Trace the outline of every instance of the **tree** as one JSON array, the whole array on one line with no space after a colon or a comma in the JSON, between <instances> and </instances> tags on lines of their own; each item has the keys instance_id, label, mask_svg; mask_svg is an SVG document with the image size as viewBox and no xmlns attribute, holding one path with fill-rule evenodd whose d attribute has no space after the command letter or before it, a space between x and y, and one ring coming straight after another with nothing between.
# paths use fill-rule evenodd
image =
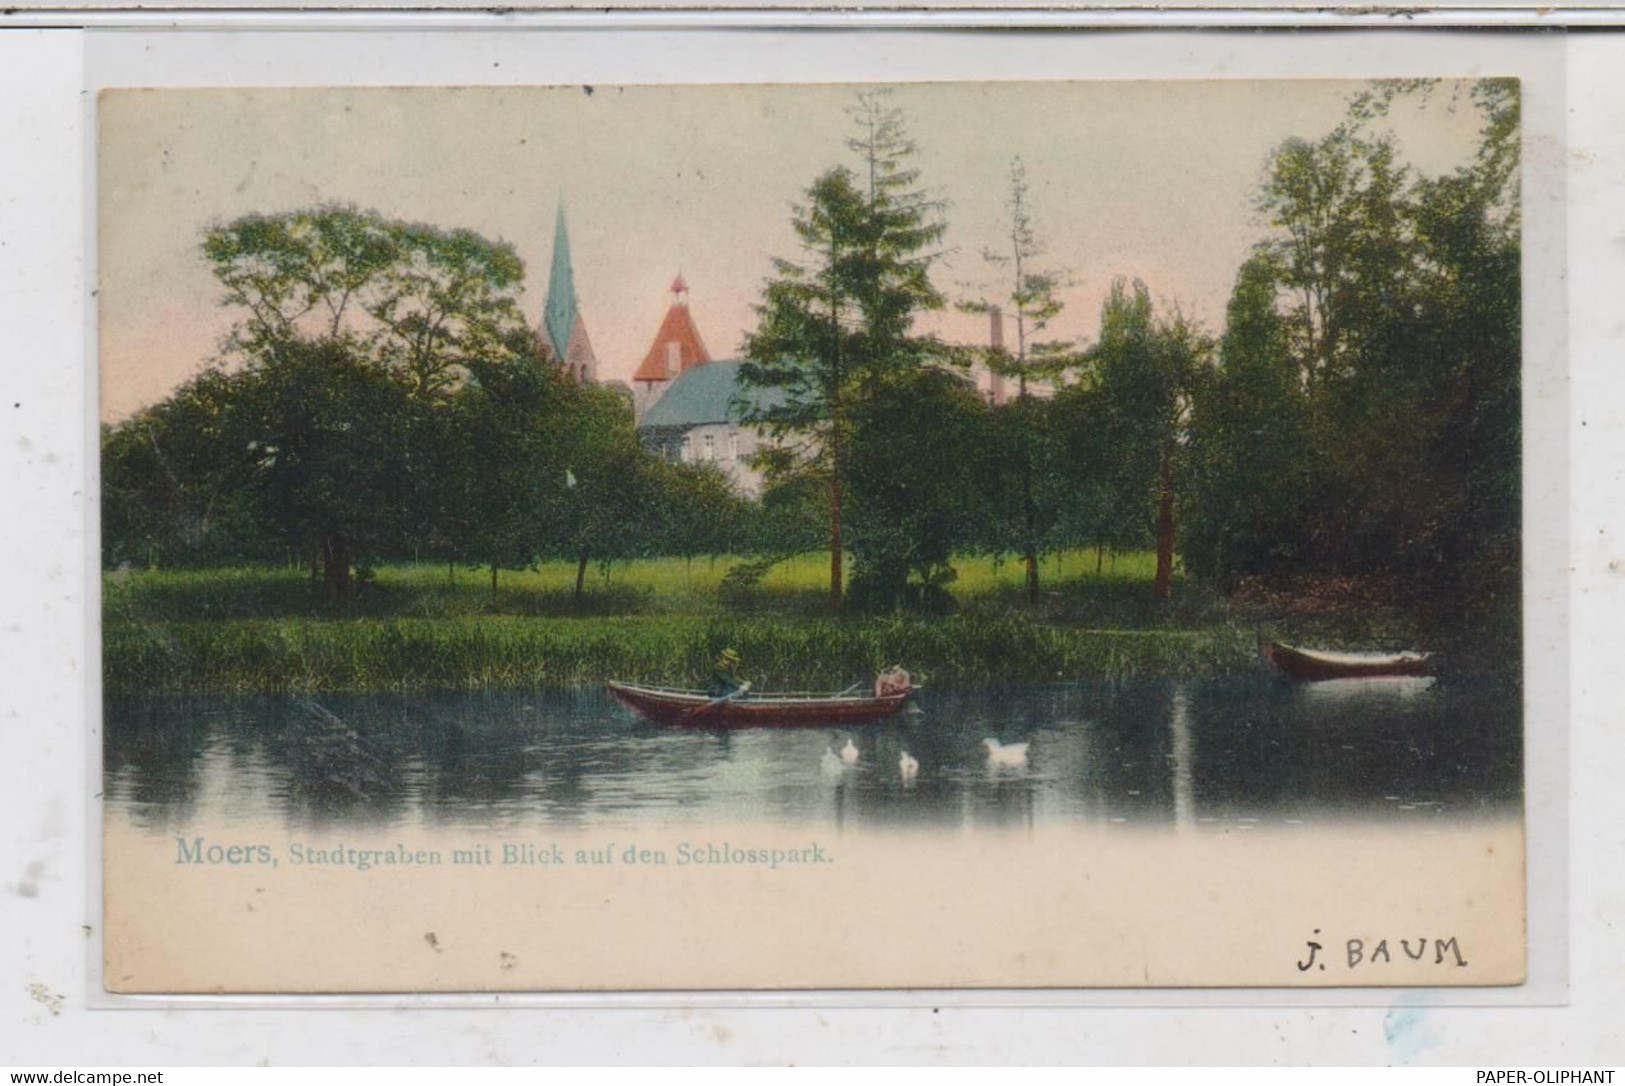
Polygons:
<instances>
[{"instance_id":1,"label":"tree","mask_svg":"<svg viewBox=\"0 0 1625 1086\"><path fill-rule=\"evenodd\" d=\"M935 340L912 332L917 313L944 305L928 274L944 227L933 204L911 189L916 175L904 165L915 149L903 133L900 116L877 95L861 95L854 112L860 128L850 145L859 153L867 176L861 178L842 166L825 171L807 191L805 202L794 207L793 224L805 256L801 262L779 259L758 307L759 325L747 338L741 381L746 387L782 389L783 397L775 406L754 409L747 418L780 440L778 449L761 458L771 480L808 472L822 481L828 492L831 607L839 607L842 597L844 459L853 408L885 382L944 354Z\"/></svg>"},{"instance_id":2,"label":"tree","mask_svg":"<svg viewBox=\"0 0 1625 1086\"><path fill-rule=\"evenodd\" d=\"M856 393L859 349L856 330L860 268L865 259L866 206L850 172L839 167L822 175L807 192L808 203L795 208L794 226L804 248L817 264L805 265L775 260L777 278L768 283L758 310L759 326L747 338L741 381L746 387L778 387L786 392L782 402L746 416L780 440L778 449L763 459L768 478L777 479L798 471L821 477L828 491L831 607L838 607L842 598L842 491L849 405Z\"/></svg>"},{"instance_id":3,"label":"tree","mask_svg":"<svg viewBox=\"0 0 1625 1086\"><path fill-rule=\"evenodd\" d=\"M451 535L454 550L488 568L493 601L497 596L499 568L524 569L546 550L566 495L570 455L567 425L579 409L571 394L574 387L542 355L521 353L535 338L527 335L510 350L471 362L471 380L452 394L443 410L435 413L448 424L439 429L448 443L440 448L441 481L453 483L450 508L456 511Z\"/></svg>"},{"instance_id":4,"label":"tree","mask_svg":"<svg viewBox=\"0 0 1625 1086\"><path fill-rule=\"evenodd\" d=\"M872 326L871 335L881 338L878 346L889 351L915 357L937 353L940 345L927 338L909 338L915 313L921 309L940 309L945 302L931 283L929 272L940 253L935 248L946 234L945 203L917 187L920 172L912 166L918 147L908 136L902 111L890 105L891 89L858 91L856 104L847 111L857 131L847 144L860 161L871 222L868 236L869 276L883 288L865 299L864 316Z\"/></svg>"},{"instance_id":5,"label":"tree","mask_svg":"<svg viewBox=\"0 0 1625 1086\"><path fill-rule=\"evenodd\" d=\"M1305 386L1313 387L1335 372L1346 325L1338 306L1348 255L1344 245L1353 230L1345 212L1358 183L1357 144L1347 127L1341 127L1319 142L1290 138L1275 151L1255 204L1271 225L1284 235L1267 245L1277 269L1279 286L1294 299L1290 311L1294 355L1302 369Z\"/></svg>"},{"instance_id":6,"label":"tree","mask_svg":"<svg viewBox=\"0 0 1625 1086\"><path fill-rule=\"evenodd\" d=\"M1010 276L1004 299L1014 316L1016 337L1015 351L993 346L978 353L993 374L1017 379L1018 395L1011 409L1014 434L1013 450L1021 497L1020 548L1024 559L1028 602L1037 603L1040 584L1038 558L1040 529L1034 465L1039 456L1033 445L1040 435L1029 393L1030 379L1054 379L1075 363L1070 342L1037 339L1064 307L1059 295L1062 280L1057 273L1034 267L1045 251L1033 222L1025 165L1018 156L1011 164L1005 250L984 250L983 259ZM980 313L1002 312L1004 306L980 300L961 304L964 311Z\"/></svg>"},{"instance_id":7,"label":"tree","mask_svg":"<svg viewBox=\"0 0 1625 1086\"><path fill-rule=\"evenodd\" d=\"M1380 82L1351 100L1348 119L1319 141L1287 140L1268 162L1257 199L1273 228L1237 281L1220 369L1199 398L1196 442L1205 449L1191 538L1213 575L1307 566L1344 573L1399 571L1416 591L1480 600L1488 594L1483 579L1474 591L1461 579L1492 564L1503 582L1517 565L1519 320L1516 85L1500 79L1475 82L1467 98L1482 118L1480 147L1471 161L1440 177L1423 177L1399 159L1398 147L1377 127L1399 97L1429 103L1439 84L1413 80ZM1251 543L1238 504L1259 511ZM1286 513L1288 499L1302 502L1293 531ZM1278 538L1273 551L1259 546L1264 535Z\"/></svg>"},{"instance_id":8,"label":"tree","mask_svg":"<svg viewBox=\"0 0 1625 1086\"><path fill-rule=\"evenodd\" d=\"M235 352L253 355L265 348L304 335L337 337L344 331L353 300L401 256L388 225L376 215L337 204L278 214L251 214L207 229L201 248L224 292L220 304L246 309L246 317L234 328L227 345Z\"/></svg>"},{"instance_id":9,"label":"tree","mask_svg":"<svg viewBox=\"0 0 1625 1086\"><path fill-rule=\"evenodd\" d=\"M1166 599L1170 592L1174 542L1174 510L1193 392L1212 347L1206 337L1179 313L1157 320L1148 288L1137 279L1131 288L1121 279L1115 280L1102 309L1099 338L1087 354L1096 426L1109 460L1104 466L1114 502L1133 515L1149 507L1157 554L1154 590L1157 599Z\"/></svg>"},{"instance_id":10,"label":"tree","mask_svg":"<svg viewBox=\"0 0 1625 1086\"><path fill-rule=\"evenodd\" d=\"M613 560L661 550L666 509L660 461L641 446L635 433L631 408L610 389L565 383L563 391L569 404L570 421L563 450L564 470L560 475L565 485L559 504L546 515L553 526L548 534L549 551L576 561L575 597L578 604L583 600L587 567L595 559L607 568Z\"/></svg>"},{"instance_id":11,"label":"tree","mask_svg":"<svg viewBox=\"0 0 1625 1086\"><path fill-rule=\"evenodd\" d=\"M353 542L396 543L408 529L453 552L472 527L489 528L489 520L457 515L449 493L434 482L461 469L448 457L459 441L434 411L476 368L521 370L532 363L533 340L516 305L524 268L511 246L470 233L396 221L348 206L328 205L285 213L245 216L206 230L201 249L223 291L222 304L244 311L226 342L227 357L241 363L254 399L243 417L245 425L273 428L245 434L256 449L283 448L279 426L297 434L306 423L346 437L331 442L351 458L336 460L329 451L259 462L275 481L266 513L283 536L297 525L324 533L315 545L321 562L330 566L325 579L331 594L348 594ZM389 462L395 474L379 481L391 498L371 512L362 502L340 511L329 498L362 490L380 462ZM387 417L339 417L342 412L387 408ZM307 478L297 478L292 465L313 467ZM385 446L368 445L363 435L389 440ZM398 392L386 405L382 381ZM296 497L315 503L308 510L294 507Z\"/></svg>"},{"instance_id":12,"label":"tree","mask_svg":"<svg viewBox=\"0 0 1625 1086\"><path fill-rule=\"evenodd\" d=\"M468 230L445 231L421 224L390 223L387 228L397 257L383 268L367 300L367 311L381 326L379 357L409 380L414 395L429 399L455 386L476 362L502 357L524 361L535 344L514 297L523 279L524 265L510 244L489 241Z\"/></svg>"},{"instance_id":13,"label":"tree","mask_svg":"<svg viewBox=\"0 0 1625 1086\"><path fill-rule=\"evenodd\" d=\"M856 408L850 458L855 569L852 584L853 602L868 609L890 609L902 606L940 611L951 604L946 588L955 578L952 556L975 543L975 533L998 482L991 410L964 376L932 367L891 381Z\"/></svg>"},{"instance_id":14,"label":"tree","mask_svg":"<svg viewBox=\"0 0 1625 1086\"><path fill-rule=\"evenodd\" d=\"M244 492L250 459L233 410L242 378L211 367L179 387L165 400L101 431L103 561L113 564L128 562L149 566L194 564L228 556L271 557L279 544L260 528L253 507Z\"/></svg>"},{"instance_id":15,"label":"tree","mask_svg":"<svg viewBox=\"0 0 1625 1086\"><path fill-rule=\"evenodd\" d=\"M1416 385L1430 408L1425 416L1430 422L1424 456L1438 482L1430 489L1436 514L1418 525L1406 554L1412 566L1432 570L1436 598L1461 602L1463 612L1494 616L1503 630L1515 632L1519 621L1521 528L1521 277L1518 88L1514 79L1475 80L1468 97L1481 118L1480 145L1474 160L1445 175L1416 181L1409 204L1420 249L1417 279L1422 315L1430 332L1420 345L1427 355Z\"/></svg>"},{"instance_id":16,"label":"tree","mask_svg":"<svg viewBox=\"0 0 1625 1086\"><path fill-rule=\"evenodd\" d=\"M324 338L316 341L292 340L268 348L262 364L244 374L233 409L235 434L249 435L238 455L248 460L247 487L265 524L291 549L304 552L312 543L317 549L328 599L341 601L351 594L351 565L358 548L386 552L398 540L408 499L402 467L402 431L407 401L405 391L382 367L341 339Z\"/></svg>"},{"instance_id":17,"label":"tree","mask_svg":"<svg viewBox=\"0 0 1625 1086\"><path fill-rule=\"evenodd\" d=\"M748 518L747 548L751 553L767 558L779 559L817 549L827 541L827 490L820 487L817 480L803 474L780 477L763 489Z\"/></svg>"},{"instance_id":18,"label":"tree","mask_svg":"<svg viewBox=\"0 0 1625 1086\"><path fill-rule=\"evenodd\" d=\"M1182 553L1195 574L1222 582L1239 573L1256 573L1300 561L1307 548L1314 463L1307 398L1300 369L1290 349L1287 319L1277 310L1278 274L1268 253L1259 252L1242 265L1231 296L1216 367L1201 371L1193 399L1190 448L1190 485L1186 492Z\"/></svg>"},{"instance_id":19,"label":"tree","mask_svg":"<svg viewBox=\"0 0 1625 1086\"><path fill-rule=\"evenodd\" d=\"M661 553L681 556L691 561L694 556L739 553L748 543L747 525L751 503L736 490L728 476L713 464L663 463L651 464L658 476L661 495L660 524L655 543Z\"/></svg>"}]
</instances>

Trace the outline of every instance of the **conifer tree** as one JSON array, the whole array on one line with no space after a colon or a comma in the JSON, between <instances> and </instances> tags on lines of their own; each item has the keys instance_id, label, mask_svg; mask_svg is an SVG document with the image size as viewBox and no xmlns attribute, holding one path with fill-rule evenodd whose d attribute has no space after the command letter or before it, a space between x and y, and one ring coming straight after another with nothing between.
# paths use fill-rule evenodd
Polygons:
<instances>
[{"instance_id":1,"label":"conifer tree","mask_svg":"<svg viewBox=\"0 0 1625 1086\"><path fill-rule=\"evenodd\" d=\"M1070 343L1037 339L1065 306L1058 295L1063 282L1060 273L1035 266L1046 253L1032 216L1029 185L1024 164L1018 155L1011 164L1004 248L984 250L982 259L1010 278L1001 306L985 300L960 304L963 311L979 313L1002 312L1007 304L1015 323L1015 350L992 346L978 353L993 375L1016 378L1017 384L1014 454L1020 476L1022 510L1020 538L1028 599L1036 604L1039 592L1038 544L1039 540L1038 510L1035 492L1035 429L1029 391L1029 380L1053 379L1076 362Z\"/></svg>"},{"instance_id":2,"label":"conifer tree","mask_svg":"<svg viewBox=\"0 0 1625 1086\"><path fill-rule=\"evenodd\" d=\"M916 147L907 137L901 114L878 92L862 92L850 112L857 129L847 146L858 155L863 174L838 166L817 177L792 215L803 253L799 260L778 259L758 305L759 325L747 338L741 380L746 387L781 389L780 402L754 411L748 420L764 427L776 442L761 458L772 480L810 471L827 486L829 497L830 603L839 608L843 598L843 509L844 461L854 406L893 376L914 371L943 351L933 338L914 333L915 316L944 304L929 275L944 228L939 205L916 189L917 171L909 166Z\"/></svg>"}]
</instances>

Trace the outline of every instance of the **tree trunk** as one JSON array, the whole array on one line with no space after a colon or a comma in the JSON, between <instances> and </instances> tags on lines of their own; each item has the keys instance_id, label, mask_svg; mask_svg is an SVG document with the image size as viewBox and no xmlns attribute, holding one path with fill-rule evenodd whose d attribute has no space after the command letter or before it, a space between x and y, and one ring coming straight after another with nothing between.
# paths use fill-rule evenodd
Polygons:
<instances>
[{"instance_id":1,"label":"tree trunk","mask_svg":"<svg viewBox=\"0 0 1625 1086\"><path fill-rule=\"evenodd\" d=\"M584 591L584 581L589 559L588 553L584 551L579 555L575 584L574 597L575 603L579 605L582 599Z\"/></svg>"},{"instance_id":2,"label":"tree trunk","mask_svg":"<svg viewBox=\"0 0 1625 1086\"><path fill-rule=\"evenodd\" d=\"M1017 400L1020 412L1019 416L1022 469L1022 490L1024 527L1023 550L1027 599L1030 604L1038 603L1040 582L1037 554L1036 525L1036 511L1033 490L1033 471L1029 428L1032 422L1028 409L1028 393L1025 363L1024 328L1018 306L1017 320L1019 369ZM1018 276L1020 263L1018 254Z\"/></svg>"},{"instance_id":3,"label":"tree trunk","mask_svg":"<svg viewBox=\"0 0 1625 1086\"><path fill-rule=\"evenodd\" d=\"M1097 557L1095 573L1098 580L1102 575L1105 548L1103 544L1096 547Z\"/></svg>"},{"instance_id":4,"label":"tree trunk","mask_svg":"<svg viewBox=\"0 0 1625 1086\"><path fill-rule=\"evenodd\" d=\"M838 422L832 435L832 453L833 469L831 481L830 564L830 605L832 610L839 610L843 596L842 569L842 447L840 430Z\"/></svg>"},{"instance_id":5,"label":"tree trunk","mask_svg":"<svg viewBox=\"0 0 1625 1086\"><path fill-rule=\"evenodd\" d=\"M334 533L324 540L323 555L324 580L327 598L331 601L347 600L351 594L351 561L350 540L342 533Z\"/></svg>"},{"instance_id":6,"label":"tree trunk","mask_svg":"<svg viewBox=\"0 0 1625 1086\"><path fill-rule=\"evenodd\" d=\"M1160 466L1160 486L1157 525L1157 559L1155 579L1155 599L1162 600L1169 598L1173 547L1173 509L1172 464L1171 450L1165 447L1162 452Z\"/></svg>"},{"instance_id":7,"label":"tree trunk","mask_svg":"<svg viewBox=\"0 0 1625 1086\"><path fill-rule=\"evenodd\" d=\"M1040 584L1036 537L1036 513L1034 500L1031 457L1024 452L1023 467L1024 535L1024 553L1026 572L1026 584L1028 603L1038 603Z\"/></svg>"},{"instance_id":8,"label":"tree trunk","mask_svg":"<svg viewBox=\"0 0 1625 1086\"><path fill-rule=\"evenodd\" d=\"M491 584L491 597L494 603L497 597L498 581L498 566L494 561L490 564Z\"/></svg>"},{"instance_id":9,"label":"tree trunk","mask_svg":"<svg viewBox=\"0 0 1625 1086\"><path fill-rule=\"evenodd\" d=\"M310 580L313 591L321 578L321 571L325 549L324 540L318 539L310 550Z\"/></svg>"},{"instance_id":10,"label":"tree trunk","mask_svg":"<svg viewBox=\"0 0 1625 1086\"><path fill-rule=\"evenodd\" d=\"M840 303L838 294L831 292L830 323L834 346L832 393L830 403L832 475L831 484L831 512L830 535L831 559L830 604L832 612L840 609L843 596L842 569L842 483L843 461L841 389L844 376L841 349ZM837 259L836 244L832 236L831 244L830 267L835 267Z\"/></svg>"}]
</instances>

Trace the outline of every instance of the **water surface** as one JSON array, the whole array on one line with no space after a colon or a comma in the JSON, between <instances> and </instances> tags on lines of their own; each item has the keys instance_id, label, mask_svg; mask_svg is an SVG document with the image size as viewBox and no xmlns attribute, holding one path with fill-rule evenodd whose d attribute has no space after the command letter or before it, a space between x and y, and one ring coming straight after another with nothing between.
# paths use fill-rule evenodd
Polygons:
<instances>
[{"instance_id":1,"label":"water surface","mask_svg":"<svg viewBox=\"0 0 1625 1086\"><path fill-rule=\"evenodd\" d=\"M1211 827L1241 833L1346 818L1412 823L1429 833L1459 817L1515 813L1521 801L1521 714L1516 693L1504 687L1401 679L1294 684L1272 678L924 690L915 709L884 724L852 729L689 730L658 727L635 717L602 691L292 697L109 698L106 705L105 796L111 810L142 829L164 834L194 824L279 821L291 831L340 826L448 828L597 827L742 821L849 828L872 826L992 827L1064 822L1130 827ZM983 738L1029 743L1027 764L1008 768L990 764ZM857 765L848 767L832 754L851 737L861 751ZM920 764L917 778L905 781L898 765L904 750Z\"/></svg>"}]
</instances>

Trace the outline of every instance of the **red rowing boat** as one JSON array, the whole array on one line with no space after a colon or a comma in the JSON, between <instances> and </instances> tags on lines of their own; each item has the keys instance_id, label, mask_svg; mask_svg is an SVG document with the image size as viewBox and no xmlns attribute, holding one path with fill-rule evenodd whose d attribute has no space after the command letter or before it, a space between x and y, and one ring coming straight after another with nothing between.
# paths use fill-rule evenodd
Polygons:
<instances>
[{"instance_id":1,"label":"red rowing boat","mask_svg":"<svg viewBox=\"0 0 1625 1086\"><path fill-rule=\"evenodd\" d=\"M1417 652L1383 653L1352 653L1305 649L1260 639L1260 651L1265 660L1288 675L1298 679L1316 680L1427 675L1430 664L1430 654Z\"/></svg>"},{"instance_id":2,"label":"red rowing boat","mask_svg":"<svg viewBox=\"0 0 1625 1086\"><path fill-rule=\"evenodd\" d=\"M883 719L900 711L913 693L911 688L876 694L747 693L731 698L714 698L700 691L611 682L606 686L620 702L650 720L660 724L705 727L779 727L864 724Z\"/></svg>"}]
</instances>

